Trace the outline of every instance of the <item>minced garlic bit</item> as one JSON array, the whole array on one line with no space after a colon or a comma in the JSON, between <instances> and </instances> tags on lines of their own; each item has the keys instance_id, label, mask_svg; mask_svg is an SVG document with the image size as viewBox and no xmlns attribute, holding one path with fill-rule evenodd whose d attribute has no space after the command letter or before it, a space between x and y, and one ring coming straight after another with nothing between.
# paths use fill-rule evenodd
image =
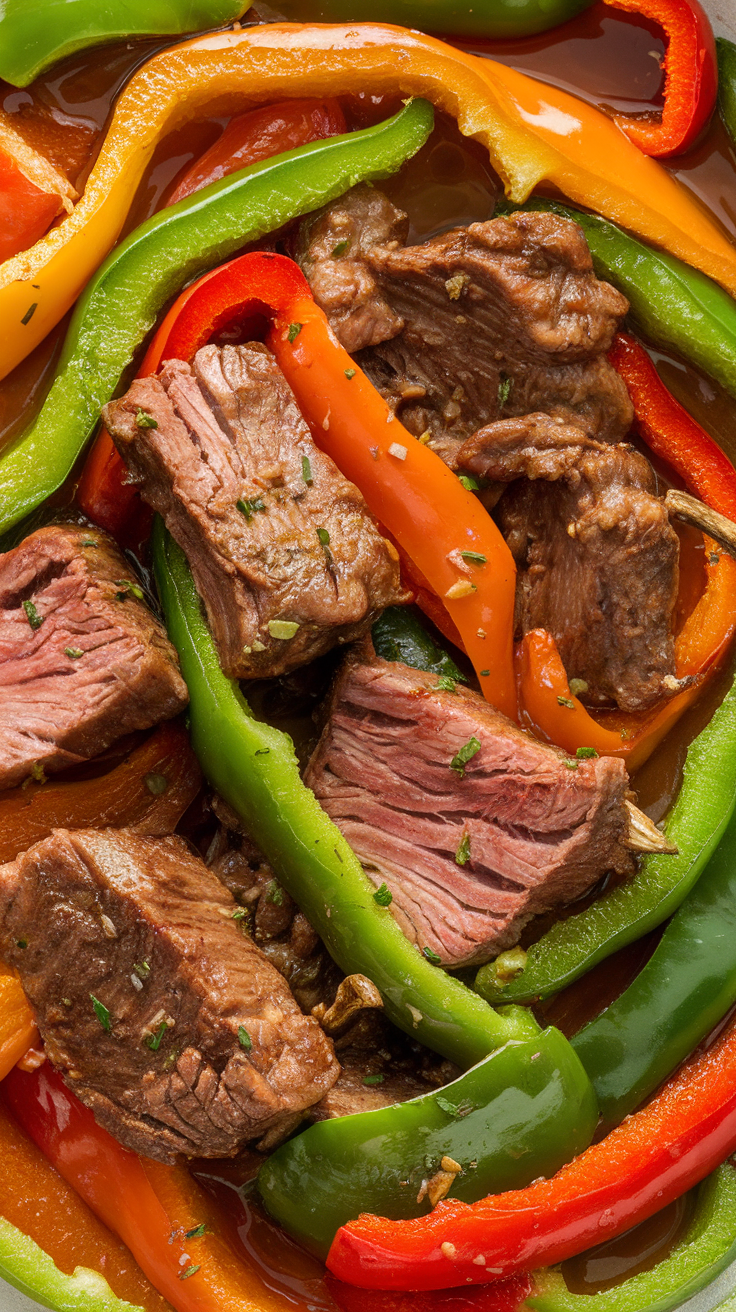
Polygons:
<instances>
[{"instance_id":1,"label":"minced garlic bit","mask_svg":"<svg viewBox=\"0 0 736 1312\"><path fill-rule=\"evenodd\" d=\"M409 1004L407 1004L407 1008L412 1018L414 1028L416 1028L423 1019L423 1014L416 1008Z\"/></svg>"},{"instance_id":2,"label":"minced garlic bit","mask_svg":"<svg viewBox=\"0 0 736 1312\"><path fill-rule=\"evenodd\" d=\"M272 638L283 640L289 640L293 638L300 627L299 623L295 621L277 620L272 620L268 622L267 627Z\"/></svg>"},{"instance_id":3,"label":"minced garlic bit","mask_svg":"<svg viewBox=\"0 0 736 1312\"><path fill-rule=\"evenodd\" d=\"M495 969L497 978L504 983L514 979L524 972L527 961L527 952L518 945L502 953L495 959Z\"/></svg>"},{"instance_id":4,"label":"minced garlic bit","mask_svg":"<svg viewBox=\"0 0 736 1312\"><path fill-rule=\"evenodd\" d=\"M577 696L588 691L588 684L584 679L578 678L573 678L569 680L569 686L572 696Z\"/></svg>"},{"instance_id":5,"label":"minced garlic bit","mask_svg":"<svg viewBox=\"0 0 736 1312\"><path fill-rule=\"evenodd\" d=\"M118 935L113 922L110 917L103 913L100 918L104 934L109 938L116 939Z\"/></svg>"},{"instance_id":6,"label":"minced garlic bit","mask_svg":"<svg viewBox=\"0 0 736 1312\"><path fill-rule=\"evenodd\" d=\"M472 1260L474 1265L477 1265L482 1267L486 1265L486 1259L483 1254L479 1254Z\"/></svg>"},{"instance_id":7,"label":"minced garlic bit","mask_svg":"<svg viewBox=\"0 0 736 1312\"><path fill-rule=\"evenodd\" d=\"M478 628L476 632L476 636L480 639L485 639L486 633L484 629Z\"/></svg>"},{"instance_id":8,"label":"minced garlic bit","mask_svg":"<svg viewBox=\"0 0 736 1312\"><path fill-rule=\"evenodd\" d=\"M387 450L389 454L402 461L406 459L407 453L407 447L398 443L392 443Z\"/></svg>"},{"instance_id":9,"label":"minced garlic bit","mask_svg":"<svg viewBox=\"0 0 736 1312\"><path fill-rule=\"evenodd\" d=\"M330 411L329 407L327 413L322 423L322 427L324 431L328 431L330 427Z\"/></svg>"},{"instance_id":10,"label":"minced garlic bit","mask_svg":"<svg viewBox=\"0 0 736 1312\"><path fill-rule=\"evenodd\" d=\"M448 1241L446 1241L441 1244L441 1253L447 1258L451 1260L455 1258L458 1253L454 1244Z\"/></svg>"},{"instance_id":11,"label":"minced garlic bit","mask_svg":"<svg viewBox=\"0 0 736 1312\"><path fill-rule=\"evenodd\" d=\"M470 276L466 273L458 272L445 281L445 288L450 299L454 301L459 299L462 292L470 282Z\"/></svg>"},{"instance_id":12,"label":"minced garlic bit","mask_svg":"<svg viewBox=\"0 0 736 1312\"><path fill-rule=\"evenodd\" d=\"M475 592L477 589L476 585L470 581L465 579L459 580L450 587L445 593L445 597L452 600L463 598Z\"/></svg>"},{"instance_id":13,"label":"minced garlic bit","mask_svg":"<svg viewBox=\"0 0 736 1312\"><path fill-rule=\"evenodd\" d=\"M429 443L431 439L431 431L427 428L417 439L421 444L425 445Z\"/></svg>"},{"instance_id":14,"label":"minced garlic bit","mask_svg":"<svg viewBox=\"0 0 736 1312\"><path fill-rule=\"evenodd\" d=\"M252 645L252 651L257 653L266 650L265 644L258 639L255 639Z\"/></svg>"},{"instance_id":15,"label":"minced garlic bit","mask_svg":"<svg viewBox=\"0 0 736 1312\"><path fill-rule=\"evenodd\" d=\"M134 972L130 977L131 982L136 990L137 991L142 991L143 987L143 983Z\"/></svg>"}]
</instances>

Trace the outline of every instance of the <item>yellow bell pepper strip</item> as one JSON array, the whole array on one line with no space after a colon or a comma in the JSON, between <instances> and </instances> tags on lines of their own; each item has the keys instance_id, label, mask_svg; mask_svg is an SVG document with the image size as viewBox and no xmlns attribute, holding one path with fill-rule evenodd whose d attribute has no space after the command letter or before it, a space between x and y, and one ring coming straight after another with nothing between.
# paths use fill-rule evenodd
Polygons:
<instances>
[{"instance_id":1,"label":"yellow bell pepper strip","mask_svg":"<svg viewBox=\"0 0 736 1312\"><path fill-rule=\"evenodd\" d=\"M562 193L706 272L736 294L736 249L685 188L627 140L608 116L572 96L500 64L463 53L421 33L375 24L341 26L272 24L199 38L158 54L133 76L117 103L112 122L82 197L71 215L29 250L0 266L0 321L5 327L0 346L0 378L22 360L62 317L116 241L139 182L155 148L164 135L216 103L222 109L241 110L270 100L349 94L358 86L371 94L422 96L457 119L461 131L484 144L511 200L521 203L541 182L555 185Z\"/></svg>"}]
</instances>

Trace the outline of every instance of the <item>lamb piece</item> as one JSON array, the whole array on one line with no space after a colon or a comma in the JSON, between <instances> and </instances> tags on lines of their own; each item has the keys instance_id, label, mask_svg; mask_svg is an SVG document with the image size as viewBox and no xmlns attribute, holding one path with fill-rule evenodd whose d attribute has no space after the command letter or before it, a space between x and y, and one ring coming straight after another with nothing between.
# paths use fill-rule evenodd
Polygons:
<instances>
[{"instance_id":1,"label":"lamb piece","mask_svg":"<svg viewBox=\"0 0 736 1312\"><path fill-rule=\"evenodd\" d=\"M452 230L421 245L403 246L407 218L378 191L361 185L302 225L297 254L315 295L344 346L350 350L409 430L417 436L430 432L430 444L452 468L460 444L480 427L500 417L542 411L574 424L603 441L619 441L631 424L632 408L625 386L604 355L629 304L617 290L596 278L583 232L573 222L545 213L520 213Z\"/></svg>"},{"instance_id":2,"label":"lamb piece","mask_svg":"<svg viewBox=\"0 0 736 1312\"><path fill-rule=\"evenodd\" d=\"M522 928L534 914L556 908L581 896L607 871L631 872L631 855L625 846L627 773L620 759L606 758L570 762L561 751L535 741L473 692L458 686L454 692L440 690L436 676L366 654L348 659L336 683L323 735L309 765L305 780L355 851L375 885L387 884L393 895L391 910L407 937L449 967L484 962L518 941Z\"/></svg>"},{"instance_id":3,"label":"lamb piece","mask_svg":"<svg viewBox=\"0 0 736 1312\"><path fill-rule=\"evenodd\" d=\"M102 531L75 525L56 525L36 530L16 548L0 556L0 789L93 758L127 733L147 728L182 711L189 698L180 674L176 654L163 629L143 601L128 564L112 540Z\"/></svg>"},{"instance_id":4,"label":"lamb piece","mask_svg":"<svg viewBox=\"0 0 736 1312\"><path fill-rule=\"evenodd\" d=\"M136 380L126 395L104 407L105 421L144 498L161 514L189 561L226 674L239 678L275 676L307 663L335 645L363 635L381 610L401 596L397 551L379 535L360 493L315 446L284 377L266 348L257 343L247 346L203 347L191 365L169 360L159 377ZM140 426L135 419L141 409L155 420L156 426Z\"/></svg>"},{"instance_id":5,"label":"lamb piece","mask_svg":"<svg viewBox=\"0 0 736 1312\"><path fill-rule=\"evenodd\" d=\"M333 1046L315 1021L301 1014L285 982L233 918L237 903L180 838L147 839L127 830L58 831L0 870L0 953L18 971L52 1062L101 1124L129 1149L164 1162L173 1162L177 1155L219 1157L235 1155L245 1141L286 1134L331 1087L340 1073Z\"/></svg>"},{"instance_id":6,"label":"lamb piece","mask_svg":"<svg viewBox=\"0 0 736 1312\"><path fill-rule=\"evenodd\" d=\"M663 499L656 495L656 477L647 459L627 445L606 446L586 437L580 430L556 422L543 415L529 415L522 419L499 421L476 433L458 452L459 466L477 475L505 482L522 478L507 491L498 505L497 518L517 563L516 635L541 627L554 635L568 677L582 680L587 686L582 697L594 706L614 703L624 711L644 710L677 690L673 635L679 571L679 541Z\"/></svg>"}]
</instances>

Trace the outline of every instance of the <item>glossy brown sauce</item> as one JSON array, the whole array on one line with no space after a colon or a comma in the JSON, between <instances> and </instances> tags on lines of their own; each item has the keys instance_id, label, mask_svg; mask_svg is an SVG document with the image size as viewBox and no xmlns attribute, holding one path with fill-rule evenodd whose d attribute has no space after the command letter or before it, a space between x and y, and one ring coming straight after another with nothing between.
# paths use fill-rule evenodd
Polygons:
<instances>
[{"instance_id":1,"label":"glossy brown sauce","mask_svg":"<svg viewBox=\"0 0 736 1312\"><path fill-rule=\"evenodd\" d=\"M577 19L548 34L519 41L465 43L463 48L500 60L613 111L649 112L660 104L662 39L656 26L597 4ZM115 96L133 71L151 54L168 43L158 40L132 42L69 59L22 92L0 82L0 103L29 142L44 150L79 189L93 164ZM462 138L452 122L439 116L437 129L421 153L384 186L394 200L411 214L411 241L423 240L453 225L489 218L500 184L479 146ZM221 1205L224 1227L257 1265L265 1282L283 1295L284 1307L320 1312L336 1307L322 1280L322 1267L266 1219L251 1196L258 1155L250 1152L234 1163L200 1163L193 1173ZM691 1213L687 1198L623 1236L564 1264L564 1276L575 1293L595 1293L661 1261L680 1237ZM601 964L576 985L538 1009L540 1018L571 1035L627 986L655 948L660 930ZM709 688L634 779L640 803L656 821L666 813L678 791L686 746L711 716L727 685L726 671ZM218 138L226 119L206 118L170 134L157 148L136 195L127 226L128 231L163 205L179 173ZM729 231L736 235L735 159L718 120L691 153L668 166L706 203ZM66 325L62 325L0 385L0 448L16 437L39 408L52 377ZM736 403L708 377L661 352L655 357L666 384L736 461ZM262 688L254 700L262 712L308 741L312 691ZM357 98L348 108L353 125L382 116L380 106Z\"/></svg>"}]
</instances>

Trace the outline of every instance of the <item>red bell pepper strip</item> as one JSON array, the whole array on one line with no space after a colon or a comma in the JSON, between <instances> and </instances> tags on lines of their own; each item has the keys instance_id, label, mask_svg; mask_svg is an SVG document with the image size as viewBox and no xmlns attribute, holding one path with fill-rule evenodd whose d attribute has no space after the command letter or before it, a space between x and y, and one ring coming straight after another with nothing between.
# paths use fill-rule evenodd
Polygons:
<instances>
[{"instance_id":1,"label":"red bell pepper strip","mask_svg":"<svg viewBox=\"0 0 736 1312\"><path fill-rule=\"evenodd\" d=\"M155 368L156 358L191 360L198 350L230 323L251 320L254 326L266 316L272 324L266 339L291 387L316 443L332 457L343 473L361 489L372 512L434 589L457 627L487 695L506 715L516 715L516 693L512 661L512 629L516 573L510 551L488 513L435 453L414 438L393 415L384 400L336 340L301 271L293 261L272 253L253 252L218 268L199 280L177 301L159 330L144 367ZM459 555L463 550L472 556L469 564Z\"/></svg>"},{"instance_id":2,"label":"red bell pepper strip","mask_svg":"<svg viewBox=\"0 0 736 1312\"><path fill-rule=\"evenodd\" d=\"M604 0L614 7L639 14L661 25L667 38L667 47L664 59L665 85L661 120L616 114L615 122L634 144L648 156L665 157L684 153L695 141L708 122L715 108L718 86L718 70L715 40L709 19L698 0Z\"/></svg>"},{"instance_id":3,"label":"red bell pepper strip","mask_svg":"<svg viewBox=\"0 0 736 1312\"><path fill-rule=\"evenodd\" d=\"M169 1167L142 1159L122 1148L107 1132L97 1125L91 1112L69 1090L48 1062L31 1073L15 1068L3 1084L3 1095L14 1117L68 1184L72 1186L100 1220L125 1243L152 1284L180 1312L281 1312L284 1298L266 1285L244 1254L240 1260L226 1240L217 1233L218 1220L211 1201L183 1166Z\"/></svg>"},{"instance_id":4,"label":"red bell pepper strip","mask_svg":"<svg viewBox=\"0 0 736 1312\"><path fill-rule=\"evenodd\" d=\"M523 1312L526 1298L532 1291L532 1280L524 1273L489 1285L427 1292L401 1292L385 1290L367 1291L345 1283L327 1275L325 1284L340 1312Z\"/></svg>"},{"instance_id":5,"label":"red bell pepper strip","mask_svg":"<svg viewBox=\"0 0 736 1312\"><path fill-rule=\"evenodd\" d=\"M391 1221L366 1214L338 1230L326 1263L338 1278L368 1289L442 1289L465 1283L473 1285L560 1262L641 1223L702 1180L736 1149L736 1026L732 1026L708 1051L686 1063L647 1106L627 1119L548 1180L541 1179L522 1189L468 1204L450 1200L441 1201L430 1215L410 1221Z\"/></svg>"},{"instance_id":6,"label":"red bell pepper strip","mask_svg":"<svg viewBox=\"0 0 736 1312\"><path fill-rule=\"evenodd\" d=\"M600 722L571 693L554 638L542 629L525 634L517 659L523 720L539 735L573 753L581 746L593 747L599 753L624 757L630 769L637 769L701 691L706 679L714 673L736 630L736 560L722 553L714 542L706 536L704 562L706 581L703 593L675 639L676 677L695 676L692 685L657 709L642 715L609 714ZM629 335L617 334L609 358L626 383L633 402L638 430L653 452L667 462L693 494L730 519L736 520L736 470L719 447L666 388L645 349Z\"/></svg>"},{"instance_id":7,"label":"red bell pepper strip","mask_svg":"<svg viewBox=\"0 0 736 1312\"><path fill-rule=\"evenodd\" d=\"M344 133L347 129L344 114L337 100L304 99L263 106L232 119L214 145L192 164L170 195L167 204L172 205L215 181L256 162L315 141Z\"/></svg>"}]
</instances>

